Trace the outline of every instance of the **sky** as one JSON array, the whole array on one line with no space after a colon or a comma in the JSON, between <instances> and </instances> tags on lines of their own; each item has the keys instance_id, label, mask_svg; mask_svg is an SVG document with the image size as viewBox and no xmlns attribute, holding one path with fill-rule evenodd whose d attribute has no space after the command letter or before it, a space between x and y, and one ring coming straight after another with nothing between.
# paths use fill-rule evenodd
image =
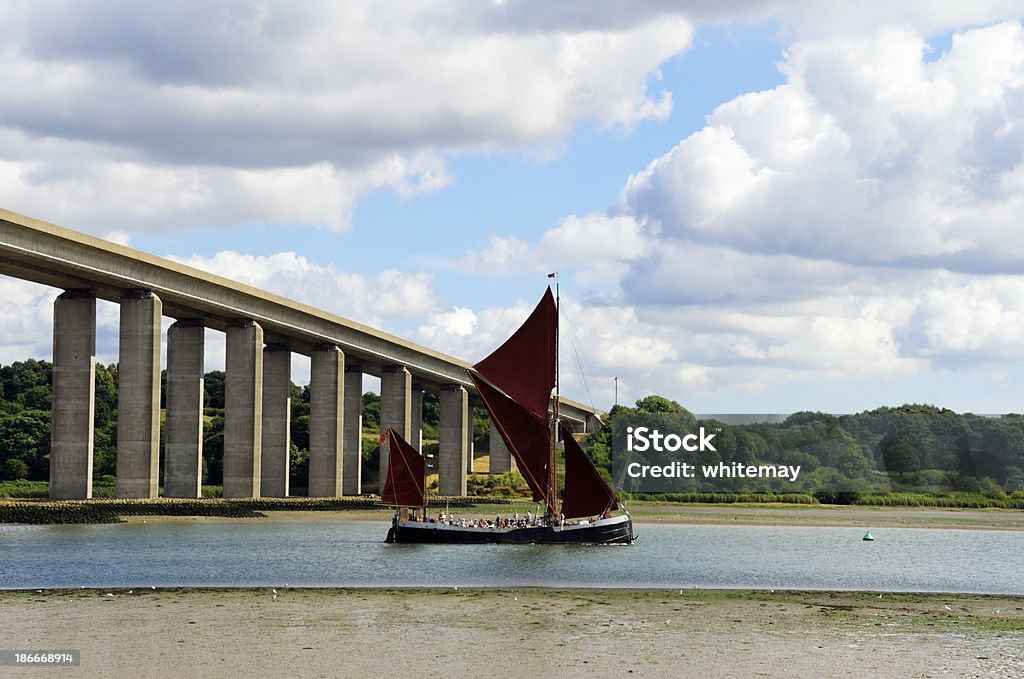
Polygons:
<instances>
[{"instance_id":1,"label":"sky","mask_svg":"<svg viewBox=\"0 0 1024 679\"><path fill-rule=\"evenodd\" d=\"M623 403L657 392L699 413L852 412L913 401L979 413L1022 412L1024 396L1024 2L999 0L811 1L530 0L141 2L137 0L0 1L0 206L243 281L476 362L522 322L556 270L562 294L562 393L601 408ZM4 277L0 292L0 362L51 357L53 289ZM117 360L117 306L99 304L98 359ZM223 339L209 330L207 368L223 368ZM308 380L308 359L295 357L293 377Z\"/></svg>"}]
</instances>

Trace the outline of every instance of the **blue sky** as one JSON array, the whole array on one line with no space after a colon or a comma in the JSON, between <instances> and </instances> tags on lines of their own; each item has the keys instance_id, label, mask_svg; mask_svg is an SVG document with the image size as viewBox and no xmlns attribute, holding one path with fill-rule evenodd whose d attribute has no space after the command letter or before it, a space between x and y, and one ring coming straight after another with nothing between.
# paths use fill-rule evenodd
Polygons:
<instances>
[{"instance_id":1,"label":"blue sky","mask_svg":"<svg viewBox=\"0 0 1024 679\"><path fill-rule=\"evenodd\" d=\"M671 58L659 67L661 79L649 82L648 89L673 91L678 100L665 121L646 121L627 134L622 129L602 129L590 121L582 121L568 136L553 141L554 150L532 149L456 154L445 161L455 181L443 190L408 201L383 188L359 197L352 218L352 229L340 235L308 225L289 226L289 234L302 246L295 249L317 263L334 263L350 271L373 274L384 265L416 270L437 265L437 260L459 258L466 249L483 249L490 234L514 234L524 239L537 238L565 216L605 209L613 204L626 178L703 126L705 117L715 106L743 93L774 87L784 80L776 67L784 47L774 20L749 26L698 28L691 50ZM212 255L237 246L238 233L229 229L212 232L202 229L189 232L145 234L134 237L131 244L146 251ZM254 224L236 227L246 233L247 253L269 255L281 250L280 226L276 223ZM452 304L488 304L490 291L481 290L478 297L464 298L463 282L449 282ZM381 240L400 239L402 246L391 251L395 258L385 265L377 255ZM514 302L517 293L509 289L503 302Z\"/></svg>"},{"instance_id":2,"label":"blue sky","mask_svg":"<svg viewBox=\"0 0 1024 679\"><path fill-rule=\"evenodd\" d=\"M607 407L616 376L621 402L660 392L699 412L851 411L906 402L927 402L975 412L1019 411L1024 377L1018 349L1024 337L1024 248L1018 226L1024 216L1024 38L1021 3L1000 0L887 3L743 2L496 2L260 3L238 0L213 7L205 3L0 2L0 80L13 95L0 104L0 205L271 289L471 360L484 355L517 325L544 288L547 270L561 270L564 310L587 368L586 382L567 364L566 392ZM0 314L16 332L0 345L0 361L49 355L49 305L57 292L7 280ZM106 307L100 313L101 361L116 357L116 312ZM214 337L207 367L223 363Z\"/></svg>"}]
</instances>

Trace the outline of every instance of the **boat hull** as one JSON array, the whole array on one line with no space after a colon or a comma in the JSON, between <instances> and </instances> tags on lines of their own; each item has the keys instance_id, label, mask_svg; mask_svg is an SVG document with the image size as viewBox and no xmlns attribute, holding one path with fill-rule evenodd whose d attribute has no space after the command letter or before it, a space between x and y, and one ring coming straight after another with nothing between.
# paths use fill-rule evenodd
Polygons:
<instances>
[{"instance_id":1,"label":"boat hull","mask_svg":"<svg viewBox=\"0 0 1024 679\"><path fill-rule=\"evenodd\" d=\"M387 543L482 544L630 544L634 538L631 519L628 514L600 520L594 523L567 525L563 527L551 526L537 526L501 529L460 527L437 523L394 520L386 539Z\"/></svg>"}]
</instances>

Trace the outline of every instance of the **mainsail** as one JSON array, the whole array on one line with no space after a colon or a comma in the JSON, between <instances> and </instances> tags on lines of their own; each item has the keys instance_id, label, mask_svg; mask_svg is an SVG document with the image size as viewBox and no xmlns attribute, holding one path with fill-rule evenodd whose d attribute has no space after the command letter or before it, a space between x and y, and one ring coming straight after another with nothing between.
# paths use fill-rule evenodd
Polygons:
<instances>
[{"instance_id":1,"label":"mainsail","mask_svg":"<svg viewBox=\"0 0 1024 679\"><path fill-rule=\"evenodd\" d=\"M533 493L534 501L547 501L550 490L550 433L546 422L539 420L534 415L470 371L470 375L496 428L517 462L520 470Z\"/></svg>"},{"instance_id":2,"label":"mainsail","mask_svg":"<svg viewBox=\"0 0 1024 679\"><path fill-rule=\"evenodd\" d=\"M381 494L381 502L402 507L425 507L425 486L426 466L424 457L389 427L386 434L387 443L389 448L389 461L386 482Z\"/></svg>"},{"instance_id":3,"label":"mainsail","mask_svg":"<svg viewBox=\"0 0 1024 679\"><path fill-rule=\"evenodd\" d=\"M614 495L599 475L594 465L567 429L562 427L562 437L564 444L565 466L565 483L562 499L562 514L567 518L577 518L589 516L602 516L605 512L617 509L617 503Z\"/></svg>"}]
</instances>

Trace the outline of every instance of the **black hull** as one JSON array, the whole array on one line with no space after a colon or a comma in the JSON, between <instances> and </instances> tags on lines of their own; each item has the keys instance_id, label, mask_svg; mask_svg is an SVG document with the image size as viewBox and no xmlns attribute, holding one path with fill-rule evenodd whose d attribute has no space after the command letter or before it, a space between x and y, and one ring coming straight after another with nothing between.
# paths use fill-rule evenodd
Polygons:
<instances>
[{"instance_id":1,"label":"black hull","mask_svg":"<svg viewBox=\"0 0 1024 679\"><path fill-rule=\"evenodd\" d=\"M504 529L505 530L464 528L435 523L394 521L388 533L386 543L438 544L631 544L633 538L631 518L627 517L616 517L593 524L566 526L562 528L544 526Z\"/></svg>"}]
</instances>

